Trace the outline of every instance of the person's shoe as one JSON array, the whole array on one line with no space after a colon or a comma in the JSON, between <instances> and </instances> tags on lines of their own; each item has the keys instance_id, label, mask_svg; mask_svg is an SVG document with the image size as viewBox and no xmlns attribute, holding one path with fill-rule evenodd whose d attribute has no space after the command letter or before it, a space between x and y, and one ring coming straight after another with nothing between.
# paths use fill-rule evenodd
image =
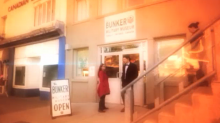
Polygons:
<instances>
[{"instance_id":1,"label":"person's shoe","mask_svg":"<svg viewBox=\"0 0 220 123\"><path fill-rule=\"evenodd\" d=\"M108 110L110 108L105 107L104 110Z\"/></svg>"},{"instance_id":2,"label":"person's shoe","mask_svg":"<svg viewBox=\"0 0 220 123\"><path fill-rule=\"evenodd\" d=\"M106 112L103 110L98 110L98 112L102 113Z\"/></svg>"},{"instance_id":3,"label":"person's shoe","mask_svg":"<svg viewBox=\"0 0 220 123\"><path fill-rule=\"evenodd\" d=\"M125 110L125 108L121 109L121 112L124 112Z\"/></svg>"}]
</instances>

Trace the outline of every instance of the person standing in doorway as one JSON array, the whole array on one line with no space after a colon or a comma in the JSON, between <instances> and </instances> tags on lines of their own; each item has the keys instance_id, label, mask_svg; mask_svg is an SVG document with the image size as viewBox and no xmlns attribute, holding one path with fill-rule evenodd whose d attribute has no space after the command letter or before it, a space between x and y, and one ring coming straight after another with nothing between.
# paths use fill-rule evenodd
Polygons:
<instances>
[{"instance_id":1,"label":"person standing in doorway","mask_svg":"<svg viewBox=\"0 0 220 123\"><path fill-rule=\"evenodd\" d=\"M98 94L100 98L99 104L99 108L98 111L102 113L106 111L105 110L109 109L105 106L105 99L106 95L110 94L109 84L108 79L108 77L105 70L106 68L107 67L103 64L101 64L98 71L98 79L99 77L98 86Z\"/></svg>"},{"instance_id":2,"label":"person standing in doorway","mask_svg":"<svg viewBox=\"0 0 220 123\"><path fill-rule=\"evenodd\" d=\"M135 64L130 62L130 56L128 55L124 55L123 58L123 64L124 62L123 68L122 79L121 77L122 83L122 88L124 88L125 87L135 79L138 77L138 69L136 65ZM125 92L121 94L122 98L124 104L125 106ZM124 112L125 108L124 108L120 111L123 112Z\"/></svg>"}]
</instances>

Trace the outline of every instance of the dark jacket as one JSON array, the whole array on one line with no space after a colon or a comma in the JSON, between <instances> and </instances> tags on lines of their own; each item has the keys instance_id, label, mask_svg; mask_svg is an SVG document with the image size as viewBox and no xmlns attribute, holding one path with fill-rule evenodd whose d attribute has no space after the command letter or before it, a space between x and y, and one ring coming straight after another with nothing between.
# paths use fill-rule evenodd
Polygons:
<instances>
[{"instance_id":1,"label":"dark jacket","mask_svg":"<svg viewBox=\"0 0 220 123\"><path fill-rule=\"evenodd\" d=\"M126 75L126 79L125 76L125 66L127 65L123 65L123 71L121 81L122 79L122 87L124 87L130 83L131 82L138 77L138 68L137 67L134 63L130 63L127 69Z\"/></svg>"}]
</instances>

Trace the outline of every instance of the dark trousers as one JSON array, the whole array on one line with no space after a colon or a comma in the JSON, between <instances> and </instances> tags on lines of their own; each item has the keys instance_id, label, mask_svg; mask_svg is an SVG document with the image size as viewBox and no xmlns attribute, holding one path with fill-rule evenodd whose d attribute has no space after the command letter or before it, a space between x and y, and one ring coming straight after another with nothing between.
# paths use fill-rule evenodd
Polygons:
<instances>
[{"instance_id":1,"label":"dark trousers","mask_svg":"<svg viewBox=\"0 0 220 123\"><path fill-rule=\"evenodd\" d=\"M99 103L99 110L104 110L106 108L105 105L105 96L107 95L102 95L104 96L101 96Z\"/></svg>"},{"instance_id":2,"label":"dark trousers","mask_svg":"<svg viewBox=\"0 0 220 123\"><path fill-rule=\"evenodd\" d=\"M196 71L196 75L192 74L188 74L188 80L191 85L193 83L194 81L195 76L197 80L198 80L205 76L204 71L203 73L202 69L200 69ZM206 80L200 85L204 86L208 86L208 81Z\"/></svg>"}]
</instances>

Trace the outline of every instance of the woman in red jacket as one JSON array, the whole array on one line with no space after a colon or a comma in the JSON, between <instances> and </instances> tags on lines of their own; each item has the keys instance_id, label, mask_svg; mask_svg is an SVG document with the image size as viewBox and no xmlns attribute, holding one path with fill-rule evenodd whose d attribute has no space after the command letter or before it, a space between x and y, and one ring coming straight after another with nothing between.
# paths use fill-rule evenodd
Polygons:
<instances>
[{"instance_id":1,"label":"woman in red jacket","mask_svg":"<svg viewBox=\"0 0 220 123\"><path fill-rule=\"evenodd\" d=\"M108 77L105 70L106 68L104 64L101 64L99 68L98 75L99 79L98 88L97 92L98 90L98 94L100 98L99 107L99 112L105 112L104 110L108 109L109 108L105 107L105 96L109 94L110 94L109 84L108 81Z\"/></svg>"}]
</instances>

